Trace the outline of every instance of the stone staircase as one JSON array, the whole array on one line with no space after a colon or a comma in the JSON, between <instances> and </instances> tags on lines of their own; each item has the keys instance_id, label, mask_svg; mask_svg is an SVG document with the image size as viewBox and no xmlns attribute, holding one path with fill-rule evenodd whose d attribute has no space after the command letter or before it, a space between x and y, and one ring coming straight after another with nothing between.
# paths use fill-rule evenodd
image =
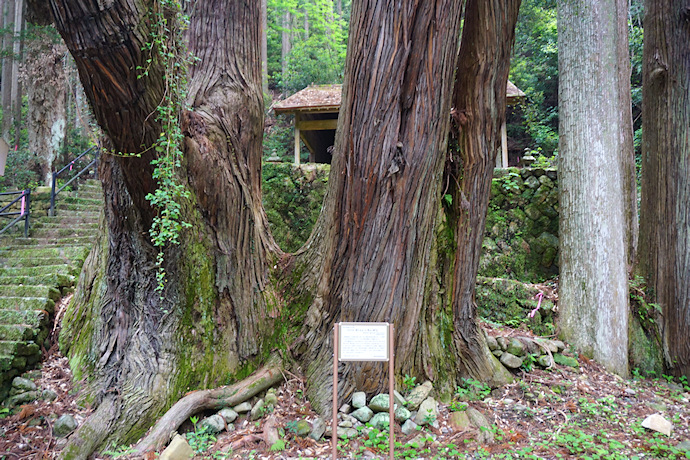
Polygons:
<instances>
[{"instance_id":1,"label":"stone staircase","mask_svg":"<svg viewBox=\"0 0 690 460\"><path fill-rule=\"evenodd\" d=\"M0 238L0 402L6 397L13 378L38 363L41 358L41 347L45 346L54 317L56 301L72 290L85 259L90 250L98 231L98 220L104 204L100 184L97 180L88 180L75 191L61 193L57 200L55 217L48 217L50 188L40 188L32 194L30 238L26 238L19 232Z\"/></svg>"}]
</instances>

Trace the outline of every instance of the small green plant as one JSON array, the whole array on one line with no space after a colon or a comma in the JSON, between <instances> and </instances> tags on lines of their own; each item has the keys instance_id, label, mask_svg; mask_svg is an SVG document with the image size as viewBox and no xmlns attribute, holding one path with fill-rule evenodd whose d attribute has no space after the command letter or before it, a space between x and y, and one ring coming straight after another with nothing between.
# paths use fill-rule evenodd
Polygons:
<instances>
[{"instance_id":1,"label":"small green plant","mask_svg":"<svg viewBox=\"0 0 690 460\"><path fill-rule=\"evenodd\" d=\"M189 418L194 426L194 431L185 434L185 436L190 446L195 452L200 453L206 451L217 440L214 434L210 432L208 426L198 427L198 417L194 416Z\"/></svg>"},{"instance_id":2,"label":"small green plant","mask_svg":"<svg viewBox=\"0 0 690 460\"><path fill-rule=\"evenodd\" d=\"M270 446L270 450L274 452L283 451L287 446L286 441L282 439L279 439L274 443Z\"/></svg>"},{"instance_id":3,"label":"small green plant","mask_svg":"<svg viewBox=\"0 0 690 460\"><path fill-rule=\"evenodd\" d=\"M534 366L537 360L538 355L534 354L526 354L520 367L522 369L526 372L530 372Z\"/></svg>"},{"instance_id":4,"label":"small green plant","mask_svg":"<svg viewBox=\"0 0 690 460\"><path fill-rule=\"evenodd\" d=\"M383 451L388 451L388 433L385 431L381 431L377 428L371 427L366 439L362 442L364 446Z\"/></svg>"},{"instance_id":5,"label":"small green plant","mask_svg":"<svg viewBox=\"0 0 690 460\"><path fill-rule=\"evenodd\" d=\"M520 186L517 179L520 179L520 174L512 171L504 178L502 185L506 192L511 192L516 193L520 192Z\"/></svg>"},{"instance_id":6,"label":"small green plant","mask_svg":"<svg viewBox=\"0 0 690 460\"><path fill-rule=\"evenodd\" d=\"M478 381L471 378L463 378L460 386L457 387L455 395L458 399L468 401L480 401L489 396L491 389L487 384Z\"/></svg>"},{"instance_id":7,"label":"small green plant","mask_svg":"<svg viewBox=\"0 0 690 460\"><path fill-rule=\"evenodd\" d=\"M468 404L464 402L453 400L450 405L450 410L453 412L463 411L467 410L468 406Z\"/></svg>"},{"instance_id":8,"label":"small green plant","mask_svg":"<svg viewBox=\"0 0 690 460\"><path fill-rule=\"evenodd\" d=\"M405 388L407 391L411 390L415 387L416 383L416 377L411 376L407 374L403 377L403 384Z\"/></svg>"},{"instance_id":9,"label":"small green plant","mask_svg":"<svg viewBox=\"0 0 690 460\"><path fill-rule=\"evenodd\" d=\"M134 452L132 447L126 446L116 446L111 448L104 451L103 453L114 458L118 458L121 457L126 456Z\"/></svg>"}]
</instances>

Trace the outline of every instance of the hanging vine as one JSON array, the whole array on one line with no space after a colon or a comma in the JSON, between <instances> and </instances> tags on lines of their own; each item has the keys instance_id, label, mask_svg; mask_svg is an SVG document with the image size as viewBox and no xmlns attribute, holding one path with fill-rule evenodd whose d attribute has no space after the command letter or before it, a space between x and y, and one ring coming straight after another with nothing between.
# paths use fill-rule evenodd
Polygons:
<instances>
[{"instance_id":1,"label":"hanging vine","mask_svg":"<svg viewBox=\"0 0 690 460\"><path fill-rule=\"evenodd\" d=\"M193 58L188 51L184 38L184 31L189 27L189 17L183 14L182 6L179 0L155 0L151 12L152 31L150 40L143 49L149 53L146 67L140 68L139 78L148 75L149 68L153 63L160 64L164 71L164 92L162 100L156 109L155 118L160 125L161 131L153 146L155 157L150 163L154 166L153 177L157 183L157 189L152 193L147 194L146 198L155 209L156 213L149 231L152 243L159 250L156 259L158 290L162 292L165 284L164 251L166 246L179 244L182 229L191 225L182 220L182 200L189 198L189 192L181 182L178 173L182 163L183 154L182 149L183 135L180 125L180 114L184 107L187 94L187 69L193 62Z\"/></svg>"}]
</instances>

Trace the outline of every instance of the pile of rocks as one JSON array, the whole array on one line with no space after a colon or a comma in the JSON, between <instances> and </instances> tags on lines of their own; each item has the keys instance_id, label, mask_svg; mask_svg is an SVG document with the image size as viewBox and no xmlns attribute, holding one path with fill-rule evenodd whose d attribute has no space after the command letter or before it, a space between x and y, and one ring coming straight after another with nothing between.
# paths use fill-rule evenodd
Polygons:
<instances>
[{"instance_id":1,"label":"pile of rocks","mask_svg":"<svg viewBox=\"0 0 690 460\"><path fill-rule=\"evenodd\" d=\"M389 412L389 394L384 393L376 395L367 403L365 392L355 392L352 397L351 403L343 405L340 409L338 415L339 420L337 434L339 438L344 439L355 437L361 432L357 428L368 424L372 427L381 430L387 429L390 423ZM433 389L432 383L428 381L416 387L405 398L398 392L394 391L394 414L395 422L401 424L403 433L408 434L414 433L418 426L429 425L436 423L439 414L437 402L430 395ZM327 437L331 437L331 426L327 426L325 433Z\"/></svg>"},{"instance_id":2,"label":"pile of rocks","mask_svg":"<svg viewBox=\"0 0 690 460\"><path fill-rule=\"evenodd\" d=\"M578 359L561 354L565 349L565 345L562 341L537 338L524 337L514 337L494 336L487 334L486 337L489 348L492 352L507 369L517 369L521 367L529 360L530 365L535 364L543 368L550 368L555 363L572 367L579 367Z\"/></svg>"},{"instance_id":3,"label":"pile of rocks","mask_svg":"<svg viewBox=\"0 0 690 460\"><path fill-rule=\"evenodd\" d=\"M57 393L54 391L49 389L41 390L37 386L30 378L22 377L15 377L12 381L11 387L8 398L5 402L5 406L10 408L39 400L54 401L57 397Z\"/></svg>"}]
</instances>

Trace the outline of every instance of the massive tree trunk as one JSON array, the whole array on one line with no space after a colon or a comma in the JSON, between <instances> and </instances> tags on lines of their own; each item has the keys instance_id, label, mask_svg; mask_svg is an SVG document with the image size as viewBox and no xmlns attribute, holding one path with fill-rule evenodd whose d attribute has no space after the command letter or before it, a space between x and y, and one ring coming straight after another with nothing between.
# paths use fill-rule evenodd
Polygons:
<instances>
[{"instance_id":1,"label":"massive tree trunk","mask_svg":"<svg viewBox=\"0 0 690 460\"><path fill-rule=\"evenodd\" d=\"M182 203L183 219L192 226L181 235L181 245L165 247L167 282L162 296L156 290L155 251L147 234L155 213L145 198L156 186L151 175L154 150L150 148L162 130L154 115L164 91L160 61L143 50L150 39L150 4L117 2L105 7L95 3L51 2L57 26L74 58L97 120L109 137L111 155L103 155L99 174L104 186L106 232L87 262L79 293L69 313L61 342L68 351L77 378L89 377L88 391L100 406L90 423L84 424L65 450L65 457L81 458L105 440L121 443L137 440L157 416L188 389L221 385L267 355L271 347L262 343L275 328L266 306L268 268L278 248L270 237L260 199L260 166L263 117L261 83L259 3L212 1L196 2L191 12L189 50L200 60L189 72L189 111L182 113L185 159L180 177L192 196ZM148 73L139 79L139 68L148 68Z\"/></svg>"},{"instance_id":2,"label":"massive tree trunk","mask_svg":"<svg viewBox=\"0 0 690 460\"><path fill-rule=\"evenodd\" d=\"M66 135L67 114L66 110L67 82L65 59L66 48L61 44L50 43L36 38L28 45L27 58L31 65L24 68L24 82L27 89L28 102L27 121L27 128L29 140L29 150L37 154L40 162L42 177L46 186L51 186L53 165L62 146Z\"/></svg>"},{"instance_id":3,"label":"massive tree trunk","mask_svg":"<svg viewBox=\"0 0 690 460\"><path fill-rule=\"evenodd\" d=\"M396 373L432 379L449 393L459 377L468 375L498 384L507 380L506 372L488 352L476 323L475 308L464 294L476 274L483 217L458 225L456 230L473 232L473 269L452 268L469 262L462 257L449 259L436 239L462 1L403 1L385 8L375 1L357 2L353 8L344 91L329 189L322 214L308 243L294 255L282 254L268 232L260 196L262 112L259 2L207 0L193 4L188 48L199 59L189 74L189 110L182 115L185 157L179 177L191 194L183 204L183 218L193 226L183 232L180 245L165 248L168 279L162 298L156 290L155 252L147 235L154 213L145 198L156 186L151 177L152 145L162 129L152 115L163 94L160 63L142 50L151 34L148 2L113 3L106 8L73 0L52 0L56 23L75 60L95 114L115 152L141 153L141 157L104 156L100 172L106 200L104 223L107 230L87 260L75 299L65 319L61 343L68 352L77 377L89 377L88 389L100 408L70 441L64 455L81 458L107 440L122 443L137 439L157 415L188 389L222 385L256 368L276 348L289 351L308 376L308 391L313 405L324 414L330 409L331 330L335 321L390 321L396 325ZM484 107L467 106L483 123L463 133L464 139L486 137L483 127L492 126L491 141L467 140L488 156L494 155L505 98L507 66L518 2L514 1L505 15L494 3L490 8L472 3L471 30L483 38L472 45L476 51L489 42L498 51L486 53L479 77L467 91L480 91ZM358 388L371 393L386 386L381 364L342 364L341 398ZM486 209L490 171L481 168L484 191L482 216ZM463 269L462 289L446 287ZM141 79L133 69L149 68ZM485 95L481 78L492 88Z\"/></svg>"},{"instance_id":4,"label":"massive tree trunk","mask_svg":"<svg viewBox=\"0 0 690 460\"><path fill-rule=\"evenodd\" d=\"M645 4L645 32L643 66L643 126L642 197L640 219L639 272L646 278L653 300L662 310L661 332L664 350L665 363L670 374L690 376L690 275L690 140L690 49L687 45L690 34L690 9L687 3L679 0L665 1L647 0Z\"/></svg>"},{"instance_id":5,"label":"massive tree trunk","mask_svg":"<svg viewBox=\"0 0 690 460\"><path fill-rule=\"evenodd\" d=\"M457 143L447 156L444 195L450 195L450 204L446 199L446 220L455 240L454 271L449 283L452 294L454 329L453 340L461 359L460 364L466 374L479 375L495 374L496 369L502 369L490 354L476 323L475 283L478 269L496 154L500 148L500 128L505 120L506 92L511 51L514 41L514 32L521 0L468 0L456 74L453 102L454 137Z\"/></svg>"},{"instance_id":6,"label":"massive tree trunk","mask_svg":"<svg viewBox=\"0 0 690 460\"><path fill-rule=\"evenodd\" d=\"M460 2L448 1L426 2L403 1L387 8L376 8L377 2L362 1L353 5L345 78L328 193L323 217L317 225L324 229L324 259L315 299L307 314L306 350L302 359L307 362L308 392L313 405L320 411L327 411L331 392L329 364L333 347L329 337L333 323L339 321L383 321L395 323L396 372L407 372L435 380L440 372L450 372L450 357L434 356L428 351L440 349L438 333L431 337L426 329L436 327L425 323L440 314L422 308L439 309L443 305L425 305L434 227L440 204L440 180L442 176L450 107L451 88L460 18ZM348 396L355 388L372 394L385 387L385 367L380 363L341 363L341 396ZM448 334L452 327L449 321L445 325Z\"/></svg>"},{"instance_id":7,"label":"massive tree trunk","mask_svg":"<svg viewBox=\"0 0 690 460\"><path fill-rule=\"evenodd\" d=\"M609 370L624 376L628 374L628 269L625 204L630 189L624 183L629 173L624 161L630 158L631 141L630 98L623 96L622 86L628 90L630 73L627 53L620 52L627 40L625 24L628 9L626 1L567 0L559 3L558 17L559 57L559 128L560 262L559 309L562 335L587 355L594 357Z\"/></svg>"}]
</instances>

